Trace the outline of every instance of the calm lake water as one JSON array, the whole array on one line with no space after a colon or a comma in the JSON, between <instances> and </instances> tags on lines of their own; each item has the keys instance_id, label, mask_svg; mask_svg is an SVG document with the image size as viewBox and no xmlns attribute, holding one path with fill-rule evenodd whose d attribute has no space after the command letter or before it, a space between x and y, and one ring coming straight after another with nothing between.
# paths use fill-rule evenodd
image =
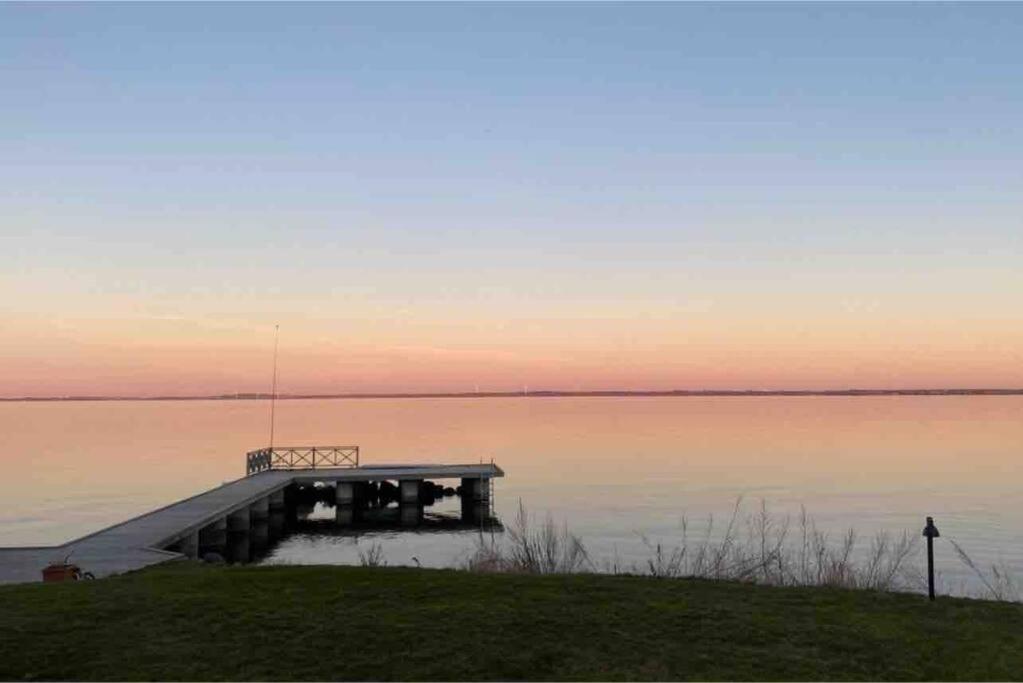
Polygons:
<instances>
[{"instance_id":1,"label":"calm lake water","mask_svg":"<svg viewBox=\"0 0 1023 683\"><path fill-rule=\"evenodd\" d=\"M651 553L646 542L671 544L679 538L682 517L698 532L712 513L719 523L728 517L739 495L751 511L763 501L777 515L796 514L804 505L820 528L838 533L851 526L865 537L879 530L919 535L926 515L933 515L943 536L938 541L938 567L947 589L966 593L977 587L946 541L953 538L979 563L1002 562L1023 580L1023 397L545 398L352 400L294 400L278 402L276 444L360 445L364 464L496 461L507 473L496 485L496 512L501 521L511 522L521 500L534 516L551 515L582 538L594 559L643 563ZM0 403L0 428L5 440L0 491L0 545L37 545L63 542L244 475L244 453L267 442L268 404L250 401ZM352 534L299 534L283 540L264 561L280 563L358 563L359 552L379 543L389 564L457 565L470 554L477 535L470 530L442 530L420 532L387 530ZM450 500L429 510L432 516L458 513L458 501Z\"/></svg>"}]
</instances>

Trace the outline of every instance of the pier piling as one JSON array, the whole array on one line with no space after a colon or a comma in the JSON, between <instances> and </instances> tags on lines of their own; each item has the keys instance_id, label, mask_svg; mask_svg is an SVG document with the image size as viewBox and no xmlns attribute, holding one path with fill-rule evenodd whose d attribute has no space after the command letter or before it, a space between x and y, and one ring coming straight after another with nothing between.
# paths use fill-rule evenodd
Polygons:
<instances>
[{"instance_id":1,"label":"pier piling","mask_svg":"<svg viewBox=\"0 0 1023 683\"><path fill-rule=\"evenodd\" d=\"M269 496L255 500L249 507L250 523L249 537L250 541L250 552L256 555L262 554L269 545L270 537L270 527Z\"/></svg>"},{"instance_id":2,"label":"pier piling","mask_svg":"<svg viewBox=\"0 0 1023 683\"><path fill-rule=\"evenodd\" d=\"M250 530L251 526L250 507L246 506L238 510L231 512L227 518L228 551L230 562L248 562L251 557Z\"/></svg>"},{"instance_id":3,"label":"pier piling","mask_svg":"<svg viewBox=\"0 0 1023 683\"><path fill-rule=\"evenodd\" d=\"M353 523L355 519L355 504L356 494L354 482L344 481L340 481L336 483L335 500L336 523L340 525L349 525Z\"/></svg>"},{"instance_id":4,"label":"pier piling","mask_svg":"<svg viewBox=\"0 0 1023 683\"><path fill-rule=\"evenodd\" d=\"M178 546L181 553L190 559L198 559L200 556L200 532L196 531L188 534L180 540Z\"/></svg>"},{"instance_id":5,"label":"pier piling","mask_svg":"<svg viewBox=\"0 0 1023 683\"><path fill-rule=\"evenodd\" d=\"M283 535L286 521L286 508L284 490L280 489L271 493L268 497L268 502L269 520L268 529L271 540L278 538Z\"/></svg>"},{"instance_id":6,"label":"pier piling","mask_svg":"<svg viewBox=\"0 0 1023 683\"><path fill-rule=\"evenodd\" d=\"M422 517L422 505L420 499L420 495L422 480L418 479L403 479L399 481L400 521L403 526L413 526L418 525Z\"/></svg>"},{"instance_id":7,"label":"pier piling","mask_svg":"<svg viewBox=\"0 0 1023 683\"><path fill-rule=\"evenodd\" d=\"M202 528L199 533L199 556L202 557L209 553L215 553L223 557L227 554L227 518L221 518Z\"/></svg>"},{"instance_id":8,"label":"pier piling","mask_svg":"<svg viewBox=\"0 0 1023 683\"><path fill-rule=\"evenodd\" d=\"M462 521L470 523L481 523L490 516L490 479L485 477L479 478L462 478L460 487L461 497Z\"/></svg>"}]
</instances>

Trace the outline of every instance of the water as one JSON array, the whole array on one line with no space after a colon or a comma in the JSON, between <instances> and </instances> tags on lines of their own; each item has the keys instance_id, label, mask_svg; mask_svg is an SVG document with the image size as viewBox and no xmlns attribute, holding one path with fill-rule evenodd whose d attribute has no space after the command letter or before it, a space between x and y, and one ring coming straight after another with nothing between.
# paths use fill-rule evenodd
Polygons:
<instances>
[{"instance_id":1,"label":"water","mask_svg":"<svg viewBox=\"0 0 1023 683\"><path fill-rule=\"evenodd\" d=\"M497 482L496 514L507 524L522 501L531 513L564 521L597 559L642 563L650 552L640 535L669 544L679 537L682 515L698 530L708 515L726 518L740 494L754 507L762 499L779 515L796 513L804 505L821 528L837 532L851 526L865 536L881 530L919 534L926 514L934 516L943 536L938 542L938 569L948 588L967 592L978 587L946 542L955 538L979 564L1002 563L1023 580L1023 397L967 397L551 398L347 400L299 400L278 402L277 444L360 445L364 463L496 461L508 475ZM268 405L249 401L171 401L0 403L0 431L5 437L0 484L0 545L37 545L63 542L245 474L243 453L267 442ZM273 563L358 563L360 552L379 544L389 564L457 565L472 551L474 531L445 529L415 532L388 530L340 534L323 524L330 533L298 534L282 541L265 561ZM433 516L456 515L457 499L429 509Z\"/></svg>"}]
</instances>

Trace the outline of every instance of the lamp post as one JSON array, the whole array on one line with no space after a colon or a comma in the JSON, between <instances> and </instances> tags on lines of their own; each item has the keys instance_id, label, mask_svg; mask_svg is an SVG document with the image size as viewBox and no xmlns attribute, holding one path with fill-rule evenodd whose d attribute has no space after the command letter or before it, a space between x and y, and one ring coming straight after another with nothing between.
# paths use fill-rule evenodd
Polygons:
<instances>
[{"instance_id":1,"label":"lamp post","mask_svg":"<svg viewBox=\"0 0 1023 683\"><path fill-rule=\"evenodd\" d=\"M926 524L923 530L923 534L927 539L928 573L929 600L934 601L935 599L934 562L933 539L941 536L933 521L932 517L928 516L926 519Z\"/></svg>"}]
</instances>

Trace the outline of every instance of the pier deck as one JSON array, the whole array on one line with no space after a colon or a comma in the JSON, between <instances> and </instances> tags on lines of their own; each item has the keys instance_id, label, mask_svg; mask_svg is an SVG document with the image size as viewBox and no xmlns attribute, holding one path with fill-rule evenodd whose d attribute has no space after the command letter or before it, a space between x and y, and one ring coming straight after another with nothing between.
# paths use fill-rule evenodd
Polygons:
<instances>
[{"instance_id":1,"label":"pier deck","mask_svg":"<svg viewBox=\"0 0 1023 683\"><path fill-rule=\"evenodd\" d=\"M41 581L41 568L52 562L59 562L72 551L70 562L99 577L140 569L155 564L184 557L182 553L164 549L184 539L194 538L205 528L225 521L229 516L240 511L248 511L249 507L282 492L293 484L320 482L419 481L440 479L486 480L504 475L503 471L494 464L469 464L465 465L390 465L262 471L161 508L59 546L10 548L0 548L0 583Z\"/></svg>"}]
</instances>

